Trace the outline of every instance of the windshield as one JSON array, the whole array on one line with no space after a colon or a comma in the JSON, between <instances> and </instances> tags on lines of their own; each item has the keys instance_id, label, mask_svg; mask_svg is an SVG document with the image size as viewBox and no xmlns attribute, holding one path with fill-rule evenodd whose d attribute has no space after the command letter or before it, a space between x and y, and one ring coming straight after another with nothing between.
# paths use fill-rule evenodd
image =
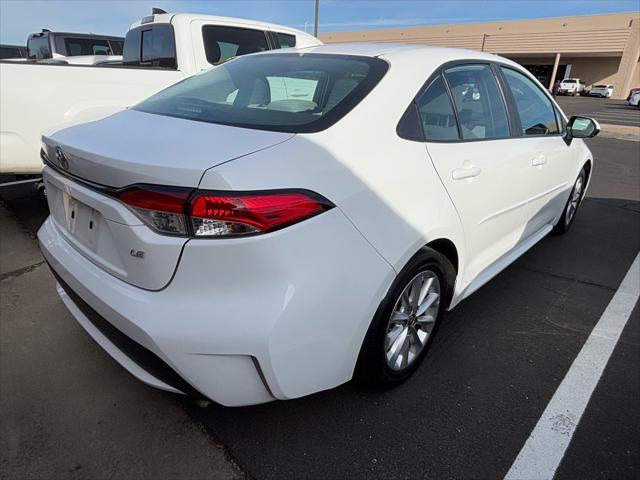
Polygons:
<instances>
[{"instance_id":1,"label":"windshield","mask_svg":"<svg viewBox=\"0 0 640 480\"><path fill-rule=\"evenodd\" d=\"M139 111L205 122L259 129L297 133L320 131L335 123L360 102L374 87L386 72L389 65L381 59L367 57L318 54L261 54L240 57L188 79L168 88L132 108Z\"/></svg>"}]
</instances>

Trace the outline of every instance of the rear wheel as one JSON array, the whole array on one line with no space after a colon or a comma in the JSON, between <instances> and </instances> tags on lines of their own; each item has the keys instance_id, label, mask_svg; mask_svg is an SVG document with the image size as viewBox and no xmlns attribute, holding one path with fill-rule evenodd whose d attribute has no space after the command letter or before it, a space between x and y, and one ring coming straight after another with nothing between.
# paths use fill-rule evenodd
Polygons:
<instances>
[{"instance_id":1,"label":"rear wheel","mask_svg":"<svg viewBox=\"0 0 640 480\"><path fill-rule=\"evenodd\" d=\"M416 370L430 347L439 325L440 320L450 298L455 272L447 258L432 249L425 247L412 258L396 278L387 295L380 304L368 331L362 346L354 376L355 380L366 385L379 388L388 388L403 382Z\"/></svg>"},{"instance_id":2,"label":"rear wheel","mask_svg":"<svg viewBox=\"0 0 640 480\"><path fill-rule=\"evenodd\" d=\"M584 191L586 187L586 174L584 169L583 169L576 180L569 197L562 215L552 231L555 234L562 234L569 230L574 220L584 194Z\"/></svg>"}]
</instances>

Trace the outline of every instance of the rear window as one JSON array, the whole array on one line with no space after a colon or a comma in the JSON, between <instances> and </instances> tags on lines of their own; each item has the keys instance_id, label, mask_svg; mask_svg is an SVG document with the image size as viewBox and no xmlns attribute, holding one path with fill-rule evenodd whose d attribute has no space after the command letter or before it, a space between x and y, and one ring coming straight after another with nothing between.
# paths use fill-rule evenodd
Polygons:
<instances>
[{"instance_id":1,"label":"rear window","mask_svg":"<svg viewBox=\"0 0 640 480\"><path fill-rule=\"evenodd\" d=\"M175 46L175 40L173 28L170 24L157 24L137 28L129 31L126 35L123 52L123 64L131 66L141 66L176 69L177 65Z\"/></svg>"},{"instance_id":2,"label":"rear window","mask_svg":"<svg viewBox=\"0 0 640 480\"><path fill-rule=\"evenodd\" d=\"M366 57L317 54L266 54L255 56L238 58L176 84L149 98L132 108L139 111L205 122L257 129L288 132L315 132L327 128L341 118L360 102L375 86L388 69L388 64L381 59Z\"/></svg>"},{"instance_id":3,"label":"rear window","mask_svg":"<svg viewBox=\"0 0 640 480\"><path fill-rule=\"evenodd\" d=\"M561 82L564 83L577 83L577 81L573 79L565 79Z\"/></svg>"},{"instance_id":4,"label":"rear window","mask_svg":"<svg viewBox=\"0 0 640 480\"><path fill-rule=\"evenodd\" d=\"M46 59L52 57L48 36L29 37L27 46L28 50L28 59Z\"/></svg>"},{"instance_id":5,"label":"rear window","mask_svg":"<svg viewBox=\"0 0 640 480\"><path fill-rule=\"evenodd\" d=\"M65 51L67 56L96 55L112 55L110 46L108 40L104 39L78 38L64 37L64 43Z\"/></svg>"},{"instance_id":6,"label":"rear window","mask_svg":"<svg viewBox=\"0 0 640 480\"><path fill-rule=\"evenodd\" d=\"M219 26L207 25L202 28L203 39L205 50L205 54L208 62L213 65L220 64L233 57L268 50L268 46L266 36L264 32L259 30Z\"/></svg>"}]
</instances>

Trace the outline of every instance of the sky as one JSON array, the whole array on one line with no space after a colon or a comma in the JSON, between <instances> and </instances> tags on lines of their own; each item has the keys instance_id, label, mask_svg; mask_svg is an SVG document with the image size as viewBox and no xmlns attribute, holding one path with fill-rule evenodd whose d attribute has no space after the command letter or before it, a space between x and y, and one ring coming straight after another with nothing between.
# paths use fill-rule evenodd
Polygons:
<instances>
[{"instance_id":1,"label":"sky","mask_svg":"<svg viewBox=\"0 0 640 480\"><path fill-rule=\"evenodd\" d=\"M58 31L89 32L124 36L130 24L151 12L151 7L158 7L170 12L185 12L249 18L282 24L312 32L314 15L314 0L152 0L0 0L0 43L26 44L27 35L45 28ZM639 11L640 0L422 0L320 0L319 31L324 32L364 29L504 20Z\"/></svg>"}]
</instances>

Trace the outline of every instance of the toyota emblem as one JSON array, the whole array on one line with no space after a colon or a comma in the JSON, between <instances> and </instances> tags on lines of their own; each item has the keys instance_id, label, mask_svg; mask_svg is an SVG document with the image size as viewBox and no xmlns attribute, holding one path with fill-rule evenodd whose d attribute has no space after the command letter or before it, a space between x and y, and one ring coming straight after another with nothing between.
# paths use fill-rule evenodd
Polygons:
<instances>
[{"instance_id":1,"label":"toyota emblem","mask_svg":"<svg viewBox=\"0 0 640 480\"><path fill-rule=\"evenodd\" d=\"M61 147L57 146L55 149L56 157L60 167L65 170L68 170L69 166L68 158L67 157L61 148Z\"/></svg>"}]
</instances>

